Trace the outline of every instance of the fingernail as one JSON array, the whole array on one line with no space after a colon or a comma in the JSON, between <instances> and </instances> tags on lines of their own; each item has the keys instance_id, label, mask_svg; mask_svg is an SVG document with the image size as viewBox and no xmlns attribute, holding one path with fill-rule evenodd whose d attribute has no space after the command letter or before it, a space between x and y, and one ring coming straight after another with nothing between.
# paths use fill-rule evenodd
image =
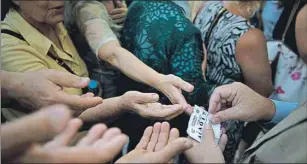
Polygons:
<instances>
[{"instance_id":1,"label":"fingernail","mask_svg":"<svg viewBox=\"0 0 307 164\"><path fill-rule=\"evenodd\" d=\"M159 99L159 95L157 94L152 94L152 97L155 99Z\"/></svg>"},{"instance_id":2,"label":"fingernail","mask_svg":"<svg viewBox=\"0 0 307 164\"><path fill-rule=\"evenodd\" d=\"M81 78L81 82L83 83L87 83L91 80L90 79L86 77L87 78Z\"/></svg>"}]
</instances>

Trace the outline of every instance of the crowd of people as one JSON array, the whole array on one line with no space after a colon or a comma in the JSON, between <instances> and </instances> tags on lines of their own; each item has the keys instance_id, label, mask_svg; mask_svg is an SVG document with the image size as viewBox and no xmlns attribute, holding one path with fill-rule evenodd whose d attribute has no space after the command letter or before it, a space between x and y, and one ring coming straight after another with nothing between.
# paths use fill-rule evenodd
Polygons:
<instances>
[{"instance_id":1,"label":"crowd of people","mask_svg":"<svg viewBox=\"0 0 307 164\"><path fill-rule=\"evenodd\" d=\"M2 2L1 43L1 146L2 162L38 163L105 163L109 162L122 163L221 163L244 162L254 163L263 162L307 162L307 104L307 3L303 0L250 1L246 0L230 1L161 1L147 0L141 1L125 0L92 1L86 0L51 1L28 1L6 0ZM204 126L202 142L195 141L186 134L189 118L195 105L202 106L212 114L211 122ZM222 123L223 127L219 142L215 142L212 124ZM94 80L101 91L93 94L89 88Z\"/></svg>"}]
</instances>

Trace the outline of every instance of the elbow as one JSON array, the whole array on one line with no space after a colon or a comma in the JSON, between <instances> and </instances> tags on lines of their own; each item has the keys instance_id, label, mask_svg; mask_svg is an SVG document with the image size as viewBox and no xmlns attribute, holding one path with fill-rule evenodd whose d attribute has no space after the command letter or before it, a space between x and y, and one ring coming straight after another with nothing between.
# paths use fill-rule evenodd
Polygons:
<instances>
[{"instance_id":1,"label":"elbow","mask_svg":"<svg viewBox=\"0 0 307 164\"><path fill-rule=\"evenodd\" d=\"M112 65L112 66L119 67L119 59L118 61L119 54L118 56L121 47L115 46L110 45L112 44L108 44L101 46L98 51L98 55L100 59Z\"/></svg>"}]
</instances>

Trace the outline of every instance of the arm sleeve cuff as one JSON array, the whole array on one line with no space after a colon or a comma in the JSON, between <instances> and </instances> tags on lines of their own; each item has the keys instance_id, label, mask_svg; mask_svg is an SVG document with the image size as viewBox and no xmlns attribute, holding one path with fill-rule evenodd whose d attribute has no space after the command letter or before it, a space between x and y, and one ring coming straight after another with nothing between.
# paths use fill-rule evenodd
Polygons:
<instances>
[{"instance_id":1,"label":"arm sleeve cuff","mask_svg":"<svg viewBox=\"0 0 307 164\"><path fill-rule=\"evenodd\" d=\"M286 117L293 111L297 108L298 104L298 103L283 102L274 100L271 101L274 103L276 111L274 116L270 123L272 123L276 124L283 120Z\"/></svg>"}]
</instances>

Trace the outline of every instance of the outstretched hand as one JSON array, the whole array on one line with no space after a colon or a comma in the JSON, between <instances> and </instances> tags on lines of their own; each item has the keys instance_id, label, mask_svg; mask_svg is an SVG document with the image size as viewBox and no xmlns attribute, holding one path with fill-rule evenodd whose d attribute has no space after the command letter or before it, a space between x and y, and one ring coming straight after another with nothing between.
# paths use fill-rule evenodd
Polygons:
<instances>
[{"instance_id":1,"label":"outstretched hand","mask_svg":"<svg viewBox=\"0 0 307 164\"><path fill-rule=\"evenodd\" d=\"M181 105L184 110L187 110L190 106L186 101L186 100L182 93L182 90L190 93L191 92L194 90L194 86L178 77L173 75L162 75L159 77L161 77L159 81L156 83L155 88L156 88L162 92L162 93L168 97L168 98L172 103L173 104L177 104Z\"/></svg>"},{"instance_id":2,"label":"outstretched hand","mask_svg":"<svg viewBox=\"0 0 307 164\"><path fill-rule=\"evenodd\" d=\"M82 124L81 119L71 119L70 110L64 106L56 105L58 106L52 106L13 122L1 125L1 135L2 143L1 147L2 161L22 163L105 163L111 161L121 150L124 145L127 141L127 136L121 133L120 129L114 128L109 129L103 124L98 124L91 128L86 137L85 137L75 146L67 146L71 140L77 133ZM50 141L42 145L41 143L49 140Z\"/></svg>"},{"instance_id":3,"label":"outstretched hand","mask_svg":"<svg viewBox=\"0 0 307 164\"><path fill-rule=\"evenodd\" d=\"M183 138L179 138L179 133L177 129L172 129L170 132L170 125L166 122L162 123L157 123L152 127L148 127L144 132L143 136L141 140L134 150L133 150L126 155L119 159L116 163L166 163L172 161L175 156L192 147L192 143L189 139Z\"/></svg>"},{"instance_id":4,"label":"outstretched hand","mask_svg":"<svg viewBox=\"0 0 307 164\"><path fill-rule=\"evenodd\" d=\"M163 105L159 103L158 104L159 97L160 96L154 93L143 93L135 91L130 91L121 96L122 101L121 101L124 105L124 109L128 110L134 113L136 113L143 117L152 119L165 120L169 120L174 118L181 114L184 110L183 109L180 105Z\"/></svg>"}]
</instances>

